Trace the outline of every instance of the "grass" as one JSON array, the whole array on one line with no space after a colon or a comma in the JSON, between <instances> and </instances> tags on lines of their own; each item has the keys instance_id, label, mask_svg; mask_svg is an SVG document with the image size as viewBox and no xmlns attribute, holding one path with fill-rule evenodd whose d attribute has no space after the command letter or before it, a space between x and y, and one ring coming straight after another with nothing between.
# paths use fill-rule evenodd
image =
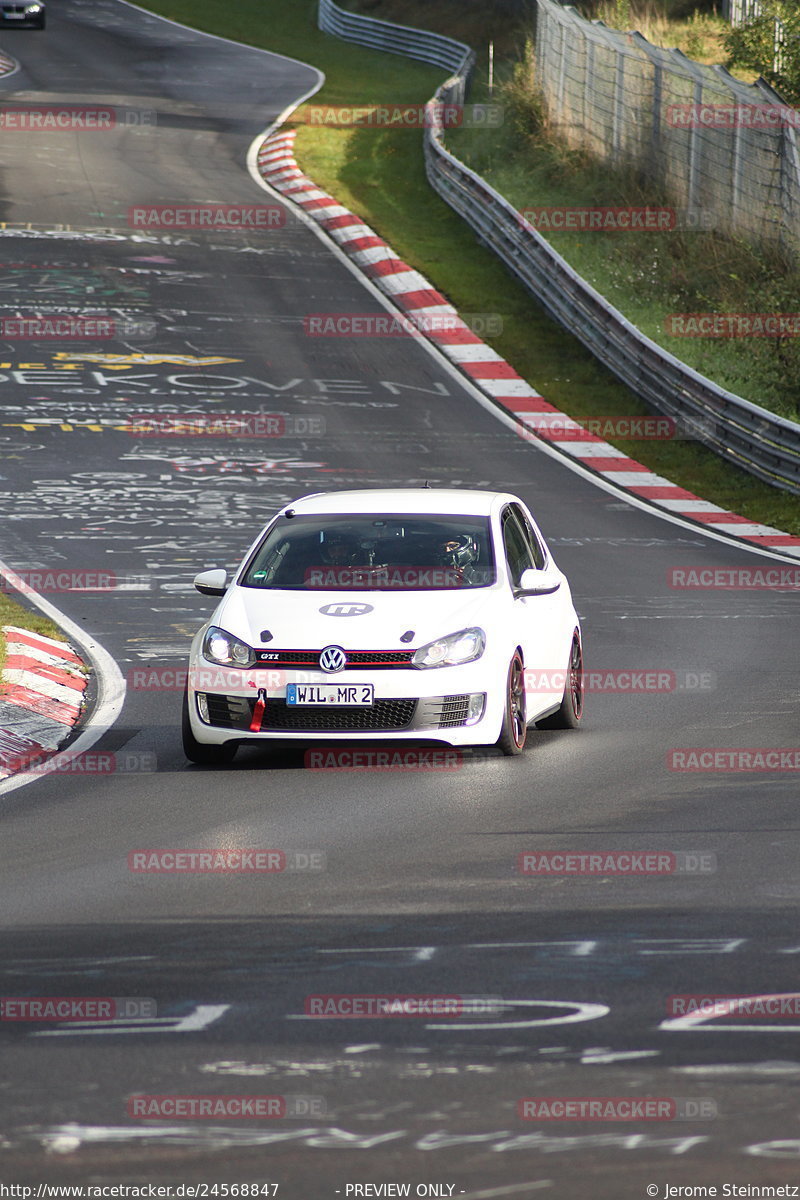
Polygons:
<instances>
[{"instance_id":1,"label":"grass","mask_svg":"<svg viewBox=\"0 0 800 1200\"><path fill-rule=\"evenodd\" d=\"M372 226L414 267L424 273L461 312L489 312L503 315L503 334L486 340L557 407L576 417L643 414L649 411L572 337L551 321L490 251L479 246L470 230L433 192L425 180L420 133L405 130L314 127L303 123L301 109L296 153L302 169ZM320 33L315 26L316 3L286 6L278 0L242 0L234 9L222 8L213 0L151 0L147 8L195 27L305 60L326 72L326 84L310 103L347 104L423 103L442 79L442 73L401 58L359 48ZM696 443L612 440L623 451L692 492L756 521L800 534L800 510L796 498L746 475ZM404 21L429 27L434 18L411 0L371 3L372 15L397 20L401 6ZM481 21L470 15L473 45L496 33L512 43L520 41L518 29L510 37L508 16L485 14ZM444 0L436 6L436 19L454 36L464 36L463 0ZM489 146L490 170L500 169L500 140Z\"/></svg>"},{"instance_id":2,"label":"grass","mask_svg":"<svg viewBox=\"0 0 800 1200\"><path fill-rule=\"evenodd\" d=\"M724 63L726 56L723 38L729 26L716 9L717 5L701 5L680 0L598 0L594 3L588 0L575 6L588 18L601 20L611 28L625 31L636 30L658 47L679 49L690 58L701 63L712 64ZM740 76L750 83L755 77L753 73Z\"/></svg>"},{"instance_id":3,"label":"grass","mask_svg":"<svg viewBox=\"0 0 800 1200\"><path fill-rule=\"evenodd\" d=\"M47 637L60 640L64 639L63 632L50 619L28 609L10 599L7 595L0 593L0 627L7 625L14 625L35 633L41 634ZM6 646L5 635L0 632L0 672L2 671L6 657ZM3 689L2 681L0 681L0 696Z\"/></svg>"}]
</instances>

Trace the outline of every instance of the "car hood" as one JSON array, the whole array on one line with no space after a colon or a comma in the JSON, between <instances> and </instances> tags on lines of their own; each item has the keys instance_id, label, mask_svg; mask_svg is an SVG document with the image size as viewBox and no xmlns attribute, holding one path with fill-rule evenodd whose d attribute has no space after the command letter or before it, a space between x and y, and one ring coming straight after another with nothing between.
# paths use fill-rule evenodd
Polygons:
<instances>
[{"instance_id":1,"label":"car hood","mask_svg":"<svg viewBox=\"0 0 800 1200\"><path fill-rule=\"evenodd\" d=\"M242 588L233 585L214 616L214 622L251 645L260 646L267 640L274 649L319 648L332 644L348 649L401 649L400 637L412 630L415 636L404 644L410 648L416 648L440 637L474 625L482 625L497 606L501 590L498 586L464 591L391 591L354 593L265 590ZM267 629L272 636L266 640L262 635Z\"/></svg>"}]
</instances>

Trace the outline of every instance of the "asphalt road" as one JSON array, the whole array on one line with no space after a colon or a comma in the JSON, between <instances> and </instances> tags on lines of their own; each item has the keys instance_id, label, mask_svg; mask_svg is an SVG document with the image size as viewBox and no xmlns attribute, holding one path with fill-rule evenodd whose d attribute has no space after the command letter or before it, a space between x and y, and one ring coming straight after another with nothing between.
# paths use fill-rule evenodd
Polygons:
<instances>
[{"instance_id":1,"label":"asphalt road","mask_svg":"<svg viewBox=\"0 0 800 1200\"><path fill-rule=\"evenodd\" d=\"M668 581L673 567L758 567L768 559L634 508L521 439L484 409L447 366L411 340L306 337L302 318L311 312L381 312L379 303L291 212L279 228L245 233L133 230L128 209L140 205L273 204L244 168L250 140L317 79L306 66L188 32L118 3L59 0L46 31L5 38L23 68L0 85L4 105L114 108L114 128L61 131L1 128L0 315L110 315L126 333L106 340L0 342L0 556L17 571L113 572L114 588L47 596L109 649L129 683L124 713L95 749L114 756L112 772L54 774L0 797L0 972L3 996L107 996L151 1000L138 1025L2 1022L0 1183L279 1182L281 1196L321 1200L364 1182L439 1186L427 1195L644 1197L647 1186L775 1185L799 1184L797 1015L670 1023L670 995L787 995L799 986L797 773L670 771L672 749L797 746L796 601L790 592L675 590ZM235 565L262 523L292 496L331 488L420 485L514 490L530 504L572 586L584 625L588 666L598 674L580 732L534 734L523 758L469 754L456 771L353 773L307 769L302 751L244 752L224 771L190 767L180 750L178 670L210 604L190 587L196 570ZM150 875L129 870L129 853L149 848L258 847L310 854L318 868L264 875ZM494 998L486 1014L475 999L454 1019L309 1018L305 998L327 992ZM282 414L287 433L272 439L139 438L121 428L132 415L197 412ZM142 1095L284 1095L291 1112L274 1120L171 1120L130 1115L131 1097ZM657 875L526 876L517 856L537 851L673 853L691 869ZM517 1102L526 1097L652 1096L674 1102L667 1119L555 1121L521 1117ZM671 672L669 688L628 694L605 690L607 671Z\"/></svg>"}]
</instances>

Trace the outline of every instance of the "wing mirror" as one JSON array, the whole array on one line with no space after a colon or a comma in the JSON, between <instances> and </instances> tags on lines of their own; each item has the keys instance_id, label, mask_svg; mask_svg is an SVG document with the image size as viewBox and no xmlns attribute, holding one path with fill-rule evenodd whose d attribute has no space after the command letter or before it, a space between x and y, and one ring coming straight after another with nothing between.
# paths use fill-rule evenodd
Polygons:
<instances>
[{"instance_id":1,"label":"wing mirror","mask_svg":"<svg viewBox=\"0 0 800 1200\"><path fill-rule=\"evenodd\" d=\"M561 581L546 571L533 568L529 568L522 572L519 585L515 590L517 595L544 595L553 593L561 587Z\"/></svg>"},{"instance_id":2,"label":"wing mirror","mask_svg":"<svg viewBox=\"0 0 800 1200\"><path fill-rule=\"evenodd\" d=\"M211 596L223 596L227 589L227 573L225 569L219 568L204 571L196 575L194 579L194 586L200 594Z\"/></svg>"}]
</instances>

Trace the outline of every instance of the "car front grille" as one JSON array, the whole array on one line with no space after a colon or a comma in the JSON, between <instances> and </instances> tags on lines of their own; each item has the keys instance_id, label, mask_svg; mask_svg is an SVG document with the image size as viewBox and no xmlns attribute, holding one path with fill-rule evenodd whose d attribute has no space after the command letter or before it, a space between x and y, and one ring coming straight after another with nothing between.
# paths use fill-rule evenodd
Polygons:
<instances>
[{"instance_id":1,"label":"car front grille","mask_svg":"<svg viewBox=\"0 0 800 1200\"><path fill-rule=\"evenodd\" d=\"M283 699L271 699L266 702L260 726L262 732L288 731L299 732L373 732L405 729L413 722L418 702L416 698L403 699L378 699L372 706L360 708L338 708L331 706L288 706ZM255 704L255 698L207 694L210 723L215 726L249 731Z\"/></svg>"},{"instance_id":2,"label":"car front grille","mask_svg":"<svg viewBox=\"0 0 800 1200\"><path fill-rule=\"evenodd\" d=\"M416 725L421 728L450 728L463 725L467 721L470 697L467 693L461 695L432 697L421 700Z\"/></svg>"},{"instance_id":3,"label":"car front grille","mask_svg":"<svg viewBox=\"0 0 800 1200\"><path fill-rule=\"evenodd\" d=\"M361 669L365 668L380 669L402 668L410 666L414 654L414 650L386 651L355 651L345 650L347 661L345 670ZM256 667L286 667L319 669L319 660L320 650L297 650L295 651L256 651Z\"/></svg>"},{"instance_id":4,"label":"car front grille","mask_svg":"<svg viewBox=\"0 0 800 1200\"><path fill-rule=\"evenodd\" d=\"M445 698L440 715L439 728L452 727L463 725L468 716L469 695L459 695Z\"/></svg>"}]
</instances>

